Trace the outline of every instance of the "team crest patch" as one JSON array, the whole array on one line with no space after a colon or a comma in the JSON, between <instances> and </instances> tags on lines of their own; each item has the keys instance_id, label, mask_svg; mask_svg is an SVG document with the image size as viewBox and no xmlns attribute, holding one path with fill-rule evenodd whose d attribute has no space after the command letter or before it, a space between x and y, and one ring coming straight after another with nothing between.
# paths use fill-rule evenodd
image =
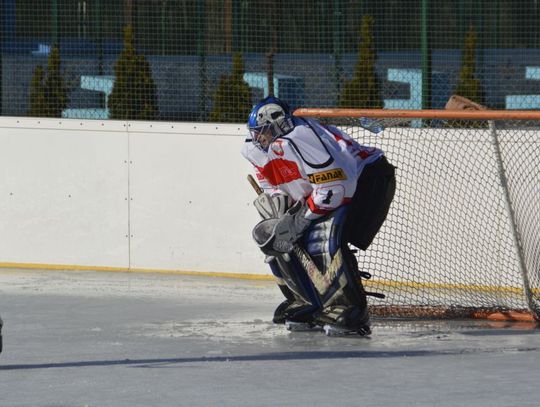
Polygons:
<instances>
[{"instance_id":1,"label":"team crest patch","mask_svg":"<svg viewBox=\"0 0 540 407\"><path fill-rule=\"evenodd\" d=\"M330 182L338 180L346 180L347 178L344 171L340 167L335 169L329 170L321 172L310 174L308 175L310 183L315 184L321 184Z\"/></svg>"},{"instance_id":2,"label":"team crest patch","mask_svg":"<svg viewBox=\"0 0 540 407\"><path fill-rule=\"evenodd\" d=\"M282 145L282 140L276 140L271 144L271 148L274 153L279 156L283 156L284 155L284 151Z\"/></svg>"}]
</instances>

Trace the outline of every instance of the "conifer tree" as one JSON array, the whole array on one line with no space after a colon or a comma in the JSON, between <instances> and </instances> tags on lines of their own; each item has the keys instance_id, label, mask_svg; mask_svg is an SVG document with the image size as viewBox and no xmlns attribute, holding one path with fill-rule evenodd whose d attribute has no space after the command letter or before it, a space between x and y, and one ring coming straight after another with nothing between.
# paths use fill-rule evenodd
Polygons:
<instances>
[{"instance_id":1,"label":"conifer tree","mask_svg":"<svg viewBox=\"0 0 540 407\"><path fill-rule=\"evenodd\" d=\"M124 47L114 67L115 73L115 80L111 94L109 98L108 105L112 119L129 120L155 120L159 116L157 104L156 86L152 76L150 66L144 55L139 54L135 51L133 30L131 26L127 26L124 30Z\"/></svg>"},{"instance_id":2,"label":"conifer tree","mask_svg":"<svg viewBox=\"0 0 540 407\"><path fill-rule=\"evenodd\" d=\"M360 47L357 61L352 79L343 85L338 105L345 108L382 108L383 106L380 90L380 83L375 69L376 53L374 48L373 27L374 21L372 16L368 15L364 15L362 19L360 33Z\"/></svg>"},{"instance_id":3,"label":"conifer tree","mask_svg":"<svg viewBox=\"0 0 540 407\"><path fill-rule=\"evenodd\" d=\"M39 117L61 117L63 111L66 107L68 103L68 91L63 79L61 71L61 61L59 47L55 45L52 48L48 58L47 67L46 71L40 65L35 68L30 87L30 106L29 115Z\"/></svg>"},{"instance_id":4,"label":"conifer tree","mask_svg":"<svg viewBox=\"0 0 540 407\"><path fill-rule=\"evenodd\" d=\"M30 107L28 115L34 117L45 117L45 96L44 81L45 73L43 67L39 65L35 67L33 76L31 81L30 88Z\"/></svg>"},{"instance_id":5,"label":"conifer tree","mask_svg":"<svg viewBox=\"0 0 540 407\"><path fill-rule=\"evenodd\" d=\"M484 104L484 94L480 82L476 76L476 58L477 36L475 29L472 26L467 33L465 39L461 66L458 84L454 92L454 94L460 95L480 104Z\"/></svg>"},{"instance_id":6,"label":"conifer tree","mask_svg":"<svg viewBox=\"0 0 540 407\"><path fill-rule=\"evenodd\" d=\"M48 60L47 71L44 81L44 87L46 104L48 113L47 117L61 117L62 111L66 108L68 100L67 93L67 88L62 77L61 70L61 63L59 47L54 45L51 50Z\"/></svg>"},{"instance_id":7,"label":"conifer tree","mask_svg":"<svg viewBox=\"0 0 540 407\"><path fill-rule=\"evenodd\" d=\"M233 57L233 63L231 75L221 75L219 82L213 98L213 108L210 114L210 120L220 122L246 122L252 106L251 95L251 90L248 84L243 80L244 68L243 58L241 53L236 53Z\"/></svg>"}]
</instances>

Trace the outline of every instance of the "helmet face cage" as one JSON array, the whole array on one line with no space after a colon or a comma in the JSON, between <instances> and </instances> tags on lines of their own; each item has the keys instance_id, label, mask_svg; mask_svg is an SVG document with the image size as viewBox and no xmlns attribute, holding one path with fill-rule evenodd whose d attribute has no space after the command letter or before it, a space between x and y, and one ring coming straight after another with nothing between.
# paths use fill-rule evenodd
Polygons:
<instances>
[{"instance_id":1,"label":"helmet face cage","mask_svg":"<svg viewBox=\"0 0 540 407\"><path fill-rule=\"evenodd\" d=\"M248 128L251 134L253 143L257 146L266 150L269 144L277 138L288 133L294 128L293 121L286 105L283 105L277 98L266 98L253 109L248 120ZM260 142L264 140L268 142L264 147Z\"/></svg>"},{"instance_id":2,"label":"helmet face cage","mask_svg":"<svg viewBox=\"0 0 540 407\"><path fill-rule=\"evenodd\" d=\"M252 142L258 147L267 150L268 146L275 138L274 133L271 128L271 125L266 125L253 128L249 128L252 139ZM270 132L272 133L272 137L268 140L268 144L263 147L263 140L267 140L265 136Z\"/></svg>"}]
</instances>

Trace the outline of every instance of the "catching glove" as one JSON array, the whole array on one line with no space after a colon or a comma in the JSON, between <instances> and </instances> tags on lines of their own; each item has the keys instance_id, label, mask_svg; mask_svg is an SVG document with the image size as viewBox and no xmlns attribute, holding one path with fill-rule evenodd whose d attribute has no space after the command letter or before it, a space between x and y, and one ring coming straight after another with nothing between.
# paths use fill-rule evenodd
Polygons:
<instances>
[{"instance_id":1,"label":"catching glove","mask_svg":"<svg viewBox=\"0 0 540 407\"><path fill-rule=\"evenodd\" d=\"M275 226L273 231L276 237L276 242L289 242L291 246L290 252L292 249L292 245L300 238L312 222L304 217L308 208L301 201L297 201L283 216L281 216Z\"/></svg>"},{"instance_id":2,"label":"catching glove","mask_svg":"<svg viewBox=\"0 0 540 407\"><path fill-rule=\"evenodd\" d=\"M252 235L258 245L265 254L272 256L280 255L284 253L288 253L292 251L295 243L309 226L312 222L304 217L307 207L301 202L296 202L284 215L279 218L266 219L258 223L253 230Z\"/></svg>"}]
</instances>

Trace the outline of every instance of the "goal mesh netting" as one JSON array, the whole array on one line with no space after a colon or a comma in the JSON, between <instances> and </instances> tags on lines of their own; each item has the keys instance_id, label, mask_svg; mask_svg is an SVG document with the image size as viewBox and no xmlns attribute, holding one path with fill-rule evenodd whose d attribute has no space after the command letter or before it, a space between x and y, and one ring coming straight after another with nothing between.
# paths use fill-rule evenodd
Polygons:
<instances>
[{"instance_id":1,"label":"goal mesh netting","mask_svg":"<svg viewBox=\"0 0 540 407\"><path fill-rule=\"evenodd\" d=\"M374 275L367 284L368 290L385 293L386 299L369 298L372 311L375 316L398 317L438 317L443 318L482 317L494 312L528 311L538 320L540 313L540 120L502 120L494 113L483 112L488 120L438 119L433 110L430 118L415 117L393 117L389 110L384 118L369 118L369 111L348 112L348 116L326 109L303 109L296 114L316 116L319 120L338 126L362 144L383 148L391 163L397 167L397 191L388 217L370 249L358 254L360 268ZM374 127L383 126L385 130L377 134L365 129L366 120Z\"/></svg>"}]
</instances>

